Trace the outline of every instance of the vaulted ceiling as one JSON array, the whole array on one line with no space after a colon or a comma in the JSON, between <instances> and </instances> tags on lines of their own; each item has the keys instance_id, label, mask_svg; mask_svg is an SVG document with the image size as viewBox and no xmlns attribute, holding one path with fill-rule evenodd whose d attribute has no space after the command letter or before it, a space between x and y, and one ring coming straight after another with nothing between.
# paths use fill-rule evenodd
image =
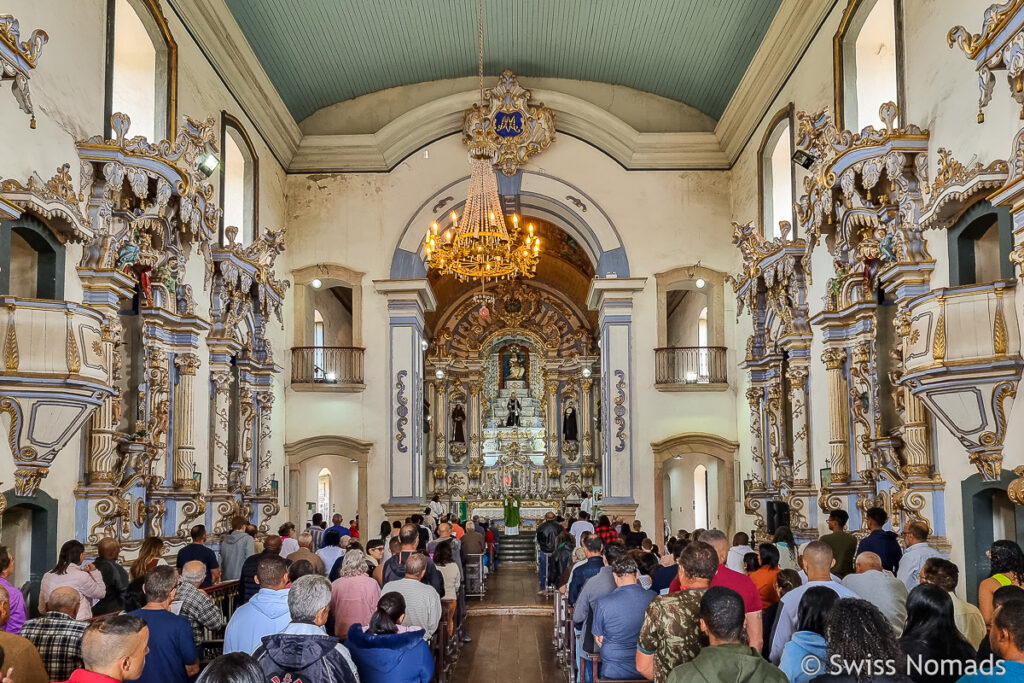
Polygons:
<instances>
[{"instance_id":1,"label":"vaulted ceiling","mask_svg":"<svg viewBox=\"0 0 1024 683\"><path fill-rule=\"evenodd\" d=\"M622 85L683 102L717 119L721 115L766 32L782 0L485 0L485 72L491 79L507 67L524 77L553 77ZM272 82L297 122L327 105L391 87L475 75L477 68L476 1L467 0L225 0Z\"/></svg>"}]
</instances>

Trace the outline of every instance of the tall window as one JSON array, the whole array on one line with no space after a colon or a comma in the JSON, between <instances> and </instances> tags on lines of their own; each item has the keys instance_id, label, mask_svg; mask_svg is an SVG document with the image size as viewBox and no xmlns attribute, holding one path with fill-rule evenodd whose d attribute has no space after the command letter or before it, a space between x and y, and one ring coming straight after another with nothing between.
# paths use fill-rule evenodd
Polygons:
<instances>
[{"instance_id":1,"label":"tall window","mask_svg":"<svg viewBox=\"0 0 1024 683\"><path fill-rule=\"evenodd\" d=\"M703 465L697 465L694 470L693 480L694 482L694 493L693 497L694 513L694 524L695 528L708 528L708 483L707 468Z\"/></svg>"},{"instance_id":2,"label":"tall window","mask_svg":"<svg viewBox=\"0 0 1024 683\"><path fill-rule=\"evenodd\" d=\"M699 352L699 373L702 378L707 378L709 374L709 361L707 319L707 307L705 306L701 311L698 318L697 328L697 332Z\"/></svg>"},{"instance_id":3,"label":"tall window","mask_svg":"<svg viewBox=\"0 0 1024 683\"><path fill-rule=\"evenodd\" d=\"M314 369L314 377L323 378L325 371L324 365L325 363L324 351L325 341L325 326L323 317L319 310L314 309L314 346L316 347L314 351L314 362L316 367Z\"/></svg>"},{"instance_id":4,"label":"tall window","mask_svg":"<svg viewBox=\"0 0 1024 683\"><path fill-rule=\"evenodd\" d=\"M258 159L251 141L240 121L226 112L222 112L222 147L223 155L222 164L221 207L223 211L223 227L233 226L239 228L234 242L244 245L251 243L256 237L258 229ZM227 235L225 234L223 244L227 244Z\"/></svg>"},{"instance_id":5,"label":"tall window","mask_svg":"<svg viewBox=\"0 0 1024 683\"><path fill-rule=\"evenodd\" d=\"M331 476L328 468L322 468L318 475L317 498L317 511L322 514L325 518L329 518L331 514L330 504L331 500Z\"/></svg>"},{"instance_id":6,"label":"tall window","mask_svg":"<svg viewBox=\"0 0 1024 683\"><path fill-rule=\"evenodd\" d=\"M172 137L175 121L176 46L160 9L158 0L108 0L107 67L108 71L105 127L109 134L109 115L116 112L128 114L132 122L130 134L144 136L151 141Z\"/></svg>"},{"instance_id":7,"label":"tall window","mask_svg":"<svg viewBox=\"0 0 1024 683\"><path fill-rule=\"evenodd\" d=\"M841 105L840 125L855 132L869 125L881 126L878 108L885 102L901 103L898 72L898 0L851 0L836 38L836 57L841 67L840 79L837 83L837 105Z\"/></svg>"},{"instance_id":8,"label":"tall window","mask_svg":"<svg viewBox=\"0 0 1024 683\"><path fill-rule=\"evenodd\" d=\"M760 202L764 236L773 239L782 237L780 221L787 221L792 228L795 224L793 217L793 195L792 134L791 122L792 104L773 116L759 150ZM796 236L791 228L789 238Z\"/></svg>"}]
</instances>

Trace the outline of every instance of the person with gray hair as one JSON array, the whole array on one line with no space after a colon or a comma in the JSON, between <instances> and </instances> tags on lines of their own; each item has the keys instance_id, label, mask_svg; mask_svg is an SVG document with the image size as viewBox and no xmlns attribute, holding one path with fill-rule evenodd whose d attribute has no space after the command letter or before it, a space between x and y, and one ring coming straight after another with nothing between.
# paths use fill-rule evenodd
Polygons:
<instances>
[{"instance_id":1,"label":"person with gray hair","mask_svg":"<svg viewBox=\"0 0 1024 683\"><path fill-rule=\"evenodd\" d=\"M347 638L349 628L354 624L368 624L376 608L380 593L380 585L366 573L364 556L361 551L351 550L343 557L339 577L332 583L331 594L331 610L334 620L334 634L341 640Z\"/></svg>"},{"instance_id":2,"label":"person with gray hair","mask_svg":"<svg viewBox=\"0 0 1024 683\"><path fill-rule=\"evenodd\" d=\"M160 566L150 571L145 577L144 588L147 604L142 608L129 613L144 620L149 628L149 651L146 655L146 665L138 680L148 683L185 683L199 672L199 654L195 644L189 620L168 610L176 596L180 579L174 568L167 566Z\"/></svg>"},{"instance_id":3,"label":"person with gray hair","mask_svg":"<svg viewBox=\"0 0 1024 683\"><path fill-rule=\"evenodd\" d=\"M355 683L358 679L355 666L347 649L336 637L328 635L324 627L328 619L331 602L331 585L327 578L320 575L313 574L299 577L289 588L287 600L291 622L279 633L264 637L253 655L268 680L300 680L310 683Z\"/></svg>"},{"instance_id":4,"label":"person with gray hair","mask_svg":"<svg viewBox=\"0 0 1024 683\"><path fill-rule=\"evenodd\" d=\"M401 593L406 603L406 609L404 625L424 628L424 640L429 641L436 630L441 616L441 605L439 593L429 585L421 582L432 562L425 556L417 552L411 552L405 559L405 573L404 578L386 583L380 595L392 592Z\"/></svg>"},{"instance_id":5,"label":"person with gray hair","mask_svg":"<svg viewBox=\"0 0 1024 683\"><path fill-rule=\"evenodd\" d=\"M18 683L48 683L50 679L38 652L32 644L25 637L3 631L2 626L9 620L11 613L11 602L7 588L0 587L0 652L4 652L3 671L13 667L15 679Z\"/></svg>"},{"instance_id":6,"label":"person with gray hair","mask_svg":"<svg viewBox=\"0 0 1024 683\"><path fill-rule=\"evenodd\" d=\"M313 544L313 539L311 534L307 530L299 534L297 538L299 549L289 554L286 559L293 564L302 560L308 561L312 566L315 573L322 575L326 575L327 569L325 562L319 555L312 550Z\"/></svg>"},{"instance_id":7,"label":"person with gray hair","mask_svg":"<svg viewBox=\"0 0 1024 683\"><path fill-rule=\"evenodd\" d=\"M223 612L206 593L199 589L205 578L206 566L200 561L188 561L182 568L182 576L177 588L176 598L181 604L178 614L187 619L190 623L195 644L198 648L206 638L205 629L216 633L225 627L226 620Z\"/></svg>"},{"instance_id":8,"label":"person with gray hair","mask_svg":"<svg viewBox=\"0 0 1024 683\"><path fill-rule=\"evenodd\" d=\"M76 589L65 586L56 589L50 594L47 605L49 610L46 614L25 623L21 633L39 652L45 668L52 680L67 680L76 668L82 668L82 653L81 646L82 638L88 624L76 618L81 596Z\"/></svg>"}]
</instances>

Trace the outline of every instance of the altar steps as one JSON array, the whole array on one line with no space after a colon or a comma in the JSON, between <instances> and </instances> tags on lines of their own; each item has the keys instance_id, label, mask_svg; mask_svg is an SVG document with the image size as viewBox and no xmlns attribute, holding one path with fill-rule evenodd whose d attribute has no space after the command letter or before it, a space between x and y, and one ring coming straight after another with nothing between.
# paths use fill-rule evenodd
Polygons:
<instances>
[{"instance_id":1,"label":"altar steps","mask_svg":"<svg viewBox=\"0 0 1024 683\"><path fill-rule=\"evenodd\" d=\"M535 563L535 532L522 530L519 535L509 536L501 534L498 541L499 545L498 554L499 562L498 566L500 571L501 565L505 563Z\"/></svg>"}]
</instances>

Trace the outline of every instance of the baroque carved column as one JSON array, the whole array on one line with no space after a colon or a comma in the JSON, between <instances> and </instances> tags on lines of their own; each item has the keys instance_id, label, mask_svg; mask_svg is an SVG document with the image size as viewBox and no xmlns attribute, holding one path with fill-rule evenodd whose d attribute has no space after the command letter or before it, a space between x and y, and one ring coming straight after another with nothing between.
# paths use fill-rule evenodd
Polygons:
<instances>
[{"instance_id":1,"label":"baroque carved column","mask_svg":"<svg viewBox=\"0 0 1024 683\"><path fill-rule=\"evenodd\" d=\"M751 457L751 478L753 490L763 490L766 486L766 479L767 475L764 456L763 421L762 417L763 411L764 389L760 386L752 386L747 389L746 394L750 411Z\"/></svg>"},{"instance_id":2,"label":"baroque carved column","mask_svg":"<svg viewBox=\"0 0 1024 683\"><path fill-rule=\"evenodd\" d=\"M908 390L903 392L905 403L904 417L903 452L905 465L904 470L909 477L927 477L932 474L933 464L929 430L927 409L921 399Z\"/></svg>"},{"instance_id":3,"label":"baroque carved column","mask_svg":"<svg viewBox=\"0 0 1024 683\"><path fill-rule=\"evenodd\" d=\"M117 429L121 413L122 399L119 388L118 393L106 398L93 414L90 423L90 450L87 462L88 480L91 484L111 482L114 478L114 470L119 457L113 436ZM120 374L121 360L118 348L122 337L122 327L116 313L106 318L101 331L101 341L104 365L107 369L111 384L115 386Z\"/></svg>"},{"instance_id":4,"label":"baroque carved column","mask_svg":"<svg viewBox=\"0 0 1024 683\"><path fill-rule=\"evenodd\" d=\"M581 462L583 466L593 467L594 460L593 453L592 418L591 414L592 408L592 397L593 379L584 377L580 382L581 393L580 398L579 418L580 422L579 427L581 438Z\"/></svg>"},{"instance_id":5,"label":"baroque carved column","mask_svg":"<svg viewBox=\"0 0 1024 683\"><path fill-rule=\"evenodd\" d=\"M824 349L821 358L825 365L828 379L830 439L829 437L831 478L834 483L845 483L849 481L850 475L849 442L848 389L846 377L843 373L843 366L847 356L846 348L839 347Z\"/></svg>"},{"instance_id":6,"label":"baroque carved column","mask_svg":"<svg viewBox=\"0 0 1024 683\"><path fill-rule=\"evenodd\" d=\"M479 380L473 380L469 386L470 404L469 417L469 430L467 434L469 441L469 456L467 472L469 479L468 486L471 491L479 490L479 479L482 473L482 462L481 451L483 435L482 433L483 415L481 397L481 384Z\"/></svg>"},{"instance_id":7,"label":"baroque carved column","mask_svg":"<svg viewBox=\"0 0 1024 683\"><path fill-rule=\"evenodd\" d=\"M177 354L174 359L179 378L175 393L174 470L174 486L180 488L195 488L193 473L195 469L194 422L194 381L196 372L200 364L200 357L195 354Z\"/></svg>"},{"instance_id":8,"label":"baroque carved column","mask_svg":"<svg viewBox=\"0 0 1024 683\"><path fill-rule=\"evenodd\" d=\"M231 386L233 379L229 369L211 371L211 382L213 386L211 429L209 490L214 491L226 491L228 484L229 452L229 415Z\"/></svg>"},{"instance_id":9,"label":"baroque carved column","mask_svg":"<svg viewBox=\"0 0 1024 683\"><path fill-rule=\"evenodd\" d=\"M553 479L560 474L558 465L561 448L561 441L559 437L559 428L557 420L557 404L558 380L546 380L545 387L546 408L545 412L546 420L546 442L545 463L547 467L549 477Z\"/></svg>"},{"instance_id":10,"label":"baroque carved column","mask_svg":"<svg viewBox=\"0 0 1024 683\"><path fill-rule=\"evenodd\" d=\"M261 493L272 492L271 481L273 479L272 458L270 450L271 442L272 409L275 397L272 391L265 390L257 392L256 397L259 412L258 427L258 435L256 466L257 470L256 474L257 490Z\"/></svg>"},{"instance_id":11,"label":"baroque carved column","mask_svg":"<svg viewBox=\"0 0 1024 683\"><path fill-rule=\"evenodd\" d=\"M787 370L786 375L789 382L789 393L793 450L792 455L792 464L793 484L797 487L805 487L811 484L809 441L809 428L806 381L808 376L808 367L801 365L791 365Z\"/></svg>"}]
</instances>

